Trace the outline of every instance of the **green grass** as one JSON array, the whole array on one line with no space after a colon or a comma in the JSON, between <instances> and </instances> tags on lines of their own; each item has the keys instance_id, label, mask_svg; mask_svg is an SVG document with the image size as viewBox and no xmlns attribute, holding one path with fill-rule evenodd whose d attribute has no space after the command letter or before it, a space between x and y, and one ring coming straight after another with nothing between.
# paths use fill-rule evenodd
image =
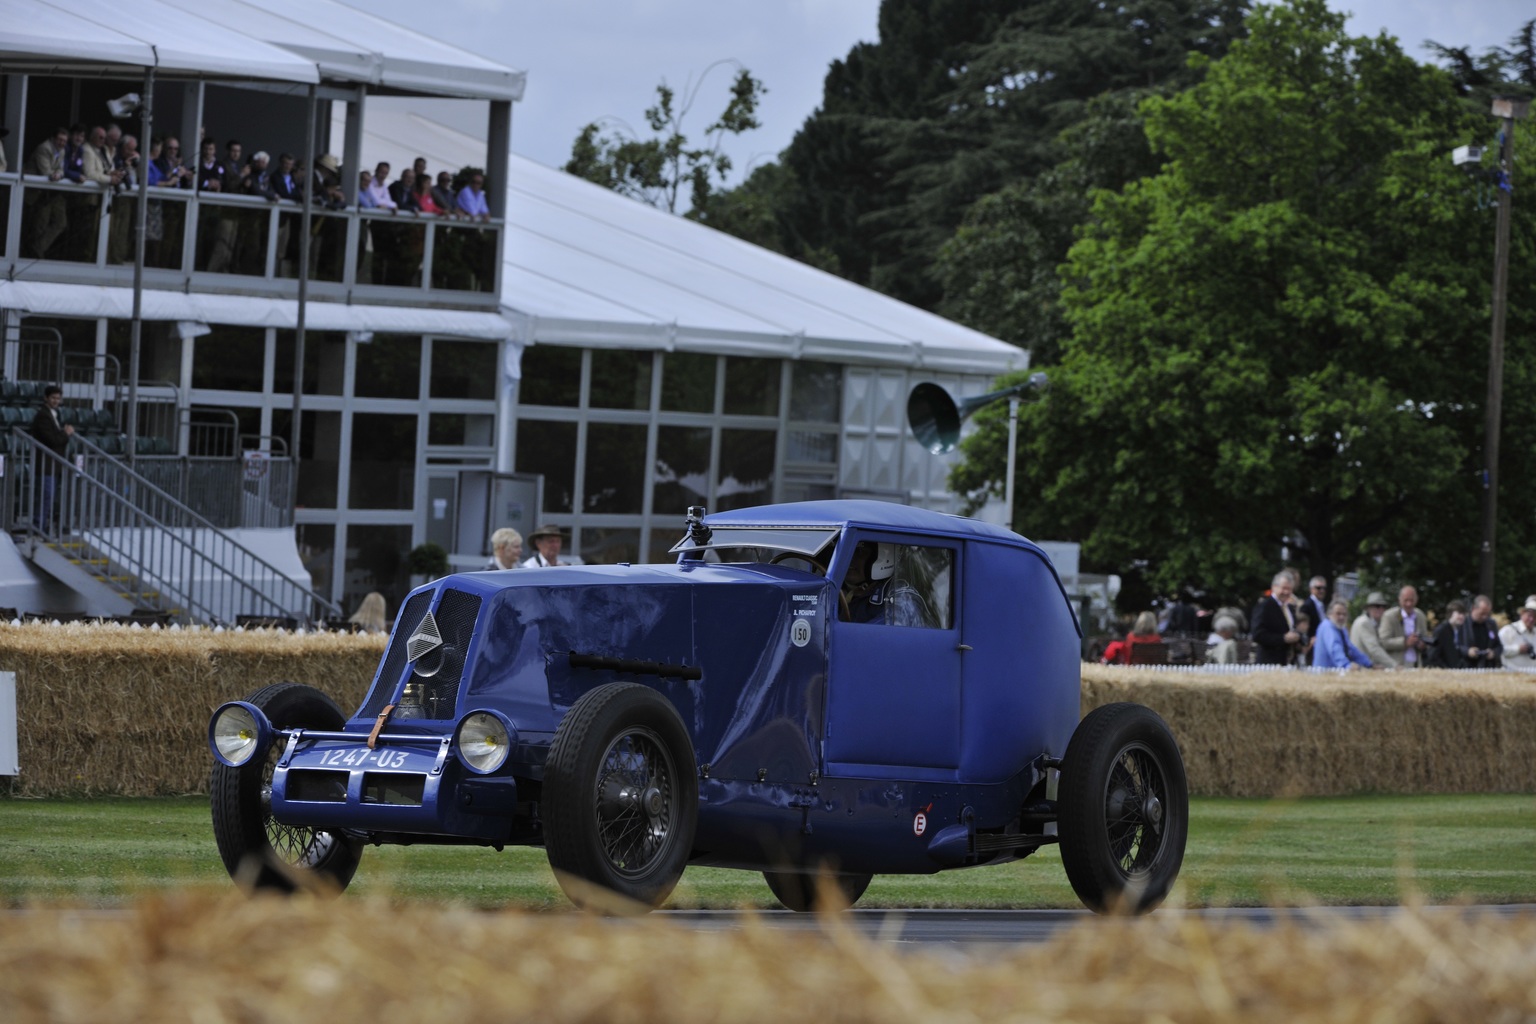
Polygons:
<instances>
[{"instance_id":1,"label":"green grass","mask_svg":"<svg viewBox=\"0 0 1536 1024\"><path fill-rule=\"evenodd\" d=\"M1531 796L1364 797L1283 801L1199 799L1191 803L1191 834L1175 901L1195 905L1254 905L1266 903L1390 904L1413 892L1432 902L1536 902L1536 799ZM0 906L42 902L109 906L158 889L228 885L213 844L205 798L0 801ZM532 908L567 907L540 849L512 848L500 853L480 848L384 847L367 849L351 891L361 895ZM1078 907L1053 847L1019 863L925 876L877 877L859 906L888 907ZM777 906L758 874L741 871L692 867L685 874L671 905L704 907Z\"/></svg>"}]
</instances>

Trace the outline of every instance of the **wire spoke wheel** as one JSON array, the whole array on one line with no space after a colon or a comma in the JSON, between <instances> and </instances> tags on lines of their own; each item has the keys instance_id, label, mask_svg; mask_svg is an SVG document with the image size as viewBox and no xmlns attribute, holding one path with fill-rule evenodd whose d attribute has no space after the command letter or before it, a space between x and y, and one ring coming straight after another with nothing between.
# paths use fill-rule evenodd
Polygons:
<instances>
[{"instance_id":1,"label":"wire spoke wheel","mask_svg":"<svg viewBox=\"0 0 1536 1024\"><path fill-rule=\"evenodd\" d=\"M601 759L594 802L599 844L614 870L628 877L642 876L664 850L677 814L676 767L662 740L650 729L636 729L615 739Z\"/></svg>"},{"instance_id":2,"label":"wire spoke wheel","mask_svg":"<svg viewBox=\"0 0 1536 1024\"><path fill-rule=\"evenodd\" d=\"M575 702L559 724L547 758L540 811L547 854L563 890L578 905L617 912L619 901L603 900L591 887L609 891L642 907L660 906L675 885L691 852L697 816L698 780L691 738L672 704L656 690L635 683L615 683L595 688Z\"/></svg>"},{"instance_id":3,"label":"wire spoke wheel","mask_svg":"<svg viewBox=\"0 0 1536 1024\"><path fill-rule=\"evenodd\" d=\"M280 738L263 757L236 768L216 763L210 780L211 808L216 844L230 877L255 888L290 891L319 882L322 888L345 889L356 871L362 854L362 842L350 836L305 826L289 826L276 821L272 812L272 783L282 744ZM346 718L332 700L310 686L283 682L263 688L248 698L280 729L301 728L336 730L343 726Z\"/></svg>"},{"instance_id":4,"label":"wire spoke wheel","mask_svg":"<svg viewBox=\"0 0 1536 1024\"><path fill-rule=\"evenodd\" d=\"M1062 862L1072 886L1085 905L1096 912L1142 913L1155 907L1165 898L1181 867L1188 828L1188 796L1183 761L1167 724L1150 709L1129 702L1094 708L1074 732L1062 762L1058 802L1058 829Z\"/></svg>"}]
</instances>

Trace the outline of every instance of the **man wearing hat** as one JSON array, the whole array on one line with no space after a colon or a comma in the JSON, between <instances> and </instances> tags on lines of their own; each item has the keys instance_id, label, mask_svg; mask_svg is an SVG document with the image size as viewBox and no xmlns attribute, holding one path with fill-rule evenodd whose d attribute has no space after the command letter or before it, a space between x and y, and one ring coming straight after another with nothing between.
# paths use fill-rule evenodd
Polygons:
<instances>
[{"instance_id":1,"label":"man wearing hat","mask_svg":"<svg viewBox=\"0 0 1536 1024\"><path fill-rule=\"evenodd\" d=\"M1499 630L1499 640L1503 648L1503 664L1505 668L1536 669L1536 594L1528 597L1519 612L1519 619Z\"/></svg>"},{"instance_id":2,"label":"man wearing hat","mask_svg":"<svg viewBox=\"0 0 1536 1024\"><path fill-rule=\"evenodd\" d=\"M526 538L535 547L535 554L522 563L525 568L546 567L571 564L567 559L560 557L563 546L563 534L560 527L546 524L539 527Z\"/></svg>"},{"instance_id":3,"label":"man wearing hat","mask_svg":"<svg viewBox=\"0 0 1536 1024\"><path fill-rule=\"evenodd\" d=\"M1374 668L1394 668L1396 663L1382 645L1379 635L1379 623L1389 603L1385 595L1374 590L1367 596L1366 609L1351 625L1349 637L1351 643L1369 658Z\"/></svg>"}]
</instances>

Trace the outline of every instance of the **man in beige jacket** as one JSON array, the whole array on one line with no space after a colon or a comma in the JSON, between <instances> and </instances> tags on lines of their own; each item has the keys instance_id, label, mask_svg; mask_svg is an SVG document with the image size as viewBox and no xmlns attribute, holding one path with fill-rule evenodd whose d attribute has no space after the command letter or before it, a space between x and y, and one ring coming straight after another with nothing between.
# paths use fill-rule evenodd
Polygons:
<instances>
[{"instance_id":1,"label":"man in beige jacket","mask_svg":"<svg viewBox=\"0 0 1536 1024\"><path fill-rule=\"evenodd\" d=\"M1404 586L1399 593L1399 606L1385 610L1379 624L1379 635L1382 647L1391 658L1396 667L1417 668L1425 664L1431 632L1426 614L1417 609L1417 591L1411 586Z\"/></svg>"},{"instance_id":2,"label":"man in beige jacket","mask_svg":"<svg viewBox=\"0 0 1536 1024\"><path fill-rule=\"evenodd\" d=\"M1397 663L1382 645L1379 633L1379 624L1387 608L1388 600L1382 593L1373 591L1368 596L1365 610L1351 625L1349 636L1351 642L1371 659L1373 668L1394 668Z\"/></svg>"}]
</instances>

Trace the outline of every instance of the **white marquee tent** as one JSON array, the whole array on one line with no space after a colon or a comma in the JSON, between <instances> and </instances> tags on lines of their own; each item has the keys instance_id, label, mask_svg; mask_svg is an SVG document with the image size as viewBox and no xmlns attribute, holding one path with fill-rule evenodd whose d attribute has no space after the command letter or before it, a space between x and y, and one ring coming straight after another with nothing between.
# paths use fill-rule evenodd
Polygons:
<instances>
[{"instance_id":1,"label":"white marquee tent","mask_svg":"<svg viewBox=\"0 0 1536 1024\"><path fill-rule=\"evenodd\" d=\"M965 373L997 374L1028 366L1027 351L851 282L514 154L511 158L507 188L507 238L503 247L502 314L514 323L522 342L798 357ZM398 169L418 155L427 157L430 171L484 164L484 143L416 113L371 109L365 118L363 166L386 160Z\"/></svg>"}]
</instances>

